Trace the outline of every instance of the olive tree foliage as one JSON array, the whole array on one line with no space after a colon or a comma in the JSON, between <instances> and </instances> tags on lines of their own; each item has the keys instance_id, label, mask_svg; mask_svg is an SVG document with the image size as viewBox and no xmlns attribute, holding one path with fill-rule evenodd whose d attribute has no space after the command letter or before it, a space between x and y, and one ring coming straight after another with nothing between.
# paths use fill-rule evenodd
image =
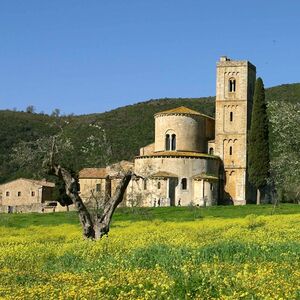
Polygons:
<instances>
[{"instance_id":1,"label":"olive tree foliage","mask_svg":"<svg viewBox=\"0 0 300 300\"><path fill-rule=\"evenodd\" d=\"M300 103L292 103L284 101L273 101L268 103L269 118L271 126L273 155L270 166L271 168L271 177L274 181L277 192L281 198L285 197L287 200L300 201Z\"/></svg>"},{"instance_id":2,"label":"olive tree foliage","mask_svg":"<svg viewBox=\"0 0 300 300\"><path fill-rule=\"evenodd\" d=\"M108 164L111 154L111 148L105 132L101 125L96 123L89 124L89 133L86 138L82 141L81 147L75 147L71 137L68 134L68 130L69 122L58 120L57 124L58 128L57 134L49 137L40 138L34 141L26 142L21 142L13 149L11 157L14 162L21 168L35 170L35 175L40 178L48 174L60 179L64 185L64 190L66 197L61 197L65 200L61 204L74 204L79 216L79 219L83 229L83 233L84 237L92 239L98 239L109 232L111 218L117 206L123 199L124 194L133 174L131 170L120 173L120 182L112 196L110 192L110 188L106 189L106 195L98 200L102 203L97 203L99 209L94 212L89 211L80 196L80 189L76 172L71 168L77 165L75 161L77 156L82 155L85 159L84 164L88 166L100 166L97 164ZM110 186L111 177L107 176L106 181L108 186Z\"/></svg>"},{"instance_id":3,"label":"olive tree foliage","mask_svg":"<svg viewBox=\"0 0 300 300\"><path fill-rule=\"evenodd\" d=\"M82 154L85 158L85 166L107 166L111 162L112 152L112 148L105 131L100 124L94 123L89 125L90 133L81 147L80 150Z\"/></svg>"}]
</instances>

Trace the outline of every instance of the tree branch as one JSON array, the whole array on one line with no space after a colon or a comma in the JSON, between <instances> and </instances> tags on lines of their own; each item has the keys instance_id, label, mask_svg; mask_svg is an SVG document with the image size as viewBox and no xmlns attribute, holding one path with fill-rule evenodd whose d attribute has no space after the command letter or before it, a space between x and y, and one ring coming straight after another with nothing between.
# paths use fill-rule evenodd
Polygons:
<instances>
[{"instance_id":1,"label":"tree branch","mask_svg":"<svg viewBox=\"0 0 300 300\"><path fill-rule=\"evenodd\" d=\"M97 223L95 226L97 226L96 231L95 229L96 239L108 234L111 220L114 212L117 206L122 202L124 194L129 183L133 175L131 171L128 171L124 176L117 187L115 192L113 196L104 204L104 208L102 216L98 218Z\"/></svg>"}]
</instances>

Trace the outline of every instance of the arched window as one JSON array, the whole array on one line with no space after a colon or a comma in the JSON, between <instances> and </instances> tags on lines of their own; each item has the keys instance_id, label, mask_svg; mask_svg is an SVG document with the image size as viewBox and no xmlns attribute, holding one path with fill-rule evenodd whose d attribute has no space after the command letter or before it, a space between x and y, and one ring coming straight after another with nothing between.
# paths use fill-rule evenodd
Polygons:
<instances>
[{"instance_id":1,"label":"arched window","mask_svg":"<svg viewBox=\"0 0 300 300\"><path fill-rule=\"evenodd\" d=\"M235 92L236 90L236 80L234 78L230 78L232 79L229 79L229 92Z\"/></svg>"},{"instance_id":2,"label":"arched window","mask_svg":"<svg viewBox=\"0 0 300 300\"><path fill-rule=\"evenodd\" d=\"M176 150L176 135L174 134L172 134L171 141L171 150Z\"/></svg>"},{"instance_id":3,"label":"arched window","mask_svg":"<svg viewBox=\"0 0 300 300\"><path fill-rule=\"evenodd\" d=\"M19 197L21 196L21 192L19 190L17 193L18 198Z\"/></svg>"},{"instance_id":4,"label":"arched window","mask_svg":"<svg viewBox=\"0 0 300 300\"><path fill-rule=\"evenodd\" d=\"M7 198L8 197L10 196L10 192L8 190L6 193Z\"/></svg>"},{"instance_id":5,"label":"arched window","mask_svg":"<svg viewBox=\"0 0 300 300\"><path fill-rule=\"evenodd\" d=\"M167 151L170 150L170 135L168 134L166 134L165 145L165 147Z\"/></svg>"},{"instance_id":6,"label":"arched window","mask_svg":"<svg viewBox=\"0 0 300 300\"><path fill-rule=\"evenodd\" d=\"M233 151L233 149L231 145L229 148L229 155L232 155Z\"/></svg>"},{"instance_id":7,"label":"arched window","mask_svg":"<svg viewBox=\"0 0 300 300\"><path fill-rule=\"evenodd\" d=\"M209 149L209 154L212 155L214 154L214 150L211 146Z\"/></svg>"},{"instance_id":8,"label":"arched window","mask_svg":"<svg viewBox=\"0 0 300 300\"><path fill-rule=\"evenodd\" d=\"M186 190L187 188L187 178L182 178L181 183L181 188L182 190Z\"/></svg>"},{"instance_id":9,"label":"arched window","mask_svg":"<svg viewBox=\"0 0 300 300\"><path fill-rule=\"evenodd\" d=\"M233 112L230 112L230 122L234 121L233 120Z\"/></svg>"},{"instance_id":10,"label":"arched window","mask_svg":"<svg viewBox=\"0 0 300 300\"><path fill-rule=\"evenodd\" d=\"M162 183L158 182L157 187L159 189L161 189L161 184Z\"/></svg>"},{"instance_id":11,"label":"arched window","mask_svg":"<svg viewBox=\"0 0 300 300\"><path fill-rule=\"evenodd\" d=\"M147 190L147 181L148 180L144 179L144 190Z\"/></svg>"}]
</instances>

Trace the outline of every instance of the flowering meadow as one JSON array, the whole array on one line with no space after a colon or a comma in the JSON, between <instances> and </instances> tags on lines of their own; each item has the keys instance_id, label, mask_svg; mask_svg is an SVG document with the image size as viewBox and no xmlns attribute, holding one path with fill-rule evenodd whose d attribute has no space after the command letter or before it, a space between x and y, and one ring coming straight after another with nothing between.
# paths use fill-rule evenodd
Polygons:
<instances>
[{"instance_id":1,"label":"flowering meadow","mask_svg":"<svg viewBox=\"0 0 300 300\"><path fill-rule=\"evenodd\" d=\"M300 299L300 205L282 205L274 211L271 206L258 206L243 207L185 208L156 208L135 210L121 209L115 215L109 236L99 241L83 240L76 213L72 213L0 215L0 299L271 299Z\"/></svg>"}]
</instances>

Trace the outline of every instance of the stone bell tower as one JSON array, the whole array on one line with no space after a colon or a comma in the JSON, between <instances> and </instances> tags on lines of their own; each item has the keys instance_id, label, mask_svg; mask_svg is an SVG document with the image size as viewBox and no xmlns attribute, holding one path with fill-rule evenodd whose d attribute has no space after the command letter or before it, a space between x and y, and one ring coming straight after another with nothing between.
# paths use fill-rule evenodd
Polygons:
<instances>
[{"instance_id":1,"label":"stone bell tower","mask_svg":"<svg viewBox=\"0 0 300 300\"><path fill-rule=\"evenodd\" d=\"M219 156L223 161L225 173L224 183L225 193L224 197L233 201L234 205L245 204L251 197L251 189L248 182L247 175L247 132L250 128L251 114L254 88L256 77L256 67L247 61L235 61L223 56L217 64L216 100L215 129L215 154Z\"/></svg>"}]
</instances>

